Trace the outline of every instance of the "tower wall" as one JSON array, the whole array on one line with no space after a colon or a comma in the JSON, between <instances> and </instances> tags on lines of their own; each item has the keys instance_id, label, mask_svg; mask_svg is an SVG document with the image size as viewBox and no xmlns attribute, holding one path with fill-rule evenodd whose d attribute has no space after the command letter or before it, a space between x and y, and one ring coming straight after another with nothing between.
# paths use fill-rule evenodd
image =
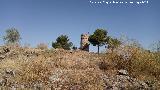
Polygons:
<instances>
[{"instance_id":1,"label":"tower wall","mask_svg":"<svg viewBox=\"0 0 160 90\"><path fill-rule=\"evenodd\" d=\"M81 36L80 49L85 51L89 51L89 40L88 42L89 35L87 34L82 34Z\"/></svg>"}]
</instances>

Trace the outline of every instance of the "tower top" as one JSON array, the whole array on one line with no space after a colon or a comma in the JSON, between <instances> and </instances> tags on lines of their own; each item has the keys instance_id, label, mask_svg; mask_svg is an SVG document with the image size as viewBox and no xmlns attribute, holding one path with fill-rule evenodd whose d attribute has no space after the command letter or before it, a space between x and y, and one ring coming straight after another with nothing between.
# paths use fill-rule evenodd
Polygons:
<instances>
[{"instance_id":1,"label":"tower top","mask_svg":"<svg viewBox=\"0 0 160 90\"><path fill-rule=\"evenodd\" d=\"M88 37L89 39L89 34L83 34L85 33L81 34L81 38L80 49L82 50L89 51L89 44Z\"/></svg>"}]
</instances>

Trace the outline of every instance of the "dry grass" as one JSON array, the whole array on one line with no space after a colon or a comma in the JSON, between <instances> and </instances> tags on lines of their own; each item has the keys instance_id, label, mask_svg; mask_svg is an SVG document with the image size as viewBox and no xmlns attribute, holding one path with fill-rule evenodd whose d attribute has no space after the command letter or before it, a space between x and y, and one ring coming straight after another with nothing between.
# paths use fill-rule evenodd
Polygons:
<instances>
[{"instance_id":1,"label":"dry grass","mask_svg":"<svg viewBox=\"0 0 160 90\"><path fill-rule=\"evenodd\" d=\"M155 84L158 86L155 86L160 88L160 83L158 83L160 80L160 53L148 52L148 51L141 48L126 46L124 47L120 47L114 51L110 53L106 53L108 54L102 56L102 61L100 65L100 66L102 70L115 69L124 69L128 71L130 75L131 76L145 81L149 84Z\"/></svg>"},{"instance_id":2,"label":"dry grass","mask_svg":"<svg viewBox=\"0 0 160 90\"><path fill-rule=\"evenodd\" d=\"M35 51L26 49L23 52L24 48L18 48L10 51L16 51L17 55L13 55L13 57L12 58L8 57L1 61L0 64L0 72L2 72L9 68L9 69L14 70L16 77L12 77L7 83L8 86L14 83L15 81L15 84L22 84L26 87L30 87L36 84L41 84L48 87L55 88L63 90L70 90L68 89L75 90L103 90L105 86L105 84L102 79L102 75L106 74L110 74L111 75L116 74L115 71L120 69L124 69L128 71L130 75L130 76L138 78L138 79L146 81L150 85L155 87L159 87L158 83L160 80L160 55L159 53L155 53L149 52L139 48L124 46L126 47L122 47L115 50L111 53L103 54L98 55L80 51L76 51L72 52L63 50L43 50L43 51L35 49ZM39 53L36 55L29 55L32 54L36 54L34 53Z\"/></svg>"},{"instance_id":3,"label":"dry grass","mask_svg":"<svg viewBox=\"0 0 160 90\"><path fill-rule=\"evenodd\" d=\"M24 83L30 85L32 85L36 83L40 83L47 84L49 79L50 74L51 76L51 71L54 70L54 67L53 67L49 64L46 62L44 57L38 57L36 58L30 62L24 63L22 68L23 70L24 71L20 73L21 77L18 79L20 79L19 81L20 83Z\"/></svg>"}]
</instances>

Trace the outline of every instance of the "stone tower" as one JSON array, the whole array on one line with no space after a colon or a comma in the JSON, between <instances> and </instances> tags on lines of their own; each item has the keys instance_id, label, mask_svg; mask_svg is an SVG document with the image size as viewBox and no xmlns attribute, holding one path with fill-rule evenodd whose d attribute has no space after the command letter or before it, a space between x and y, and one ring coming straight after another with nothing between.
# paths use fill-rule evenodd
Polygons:
<instances>
[{"instance_id":1,"label":"stone tower","mask_svg":"<svg viewBox=\"0 0 160 90\"><path fill-rule=\"evenodd\" d=\"M89 34L82 34L81 36L80 49L86 51L90 52L89 51L89 44L88 37L89 39Z\"/></svg>"}]
</instances>

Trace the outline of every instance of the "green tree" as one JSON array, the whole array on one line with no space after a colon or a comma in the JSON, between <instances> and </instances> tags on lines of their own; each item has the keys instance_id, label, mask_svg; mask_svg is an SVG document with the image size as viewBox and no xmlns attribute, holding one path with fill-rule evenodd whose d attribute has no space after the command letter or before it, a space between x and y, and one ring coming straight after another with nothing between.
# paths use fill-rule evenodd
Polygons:
<instances>
[{"instance_id":1,"label":"green tree","mask_svg":"<svg viewBox=\"0 0 160 90\"><path fill-rule=\"evenodd\" d=\"M98 53L99 55L99 50L100 46L102 46L106 44L107 43L105 43L107 38L107 34L108 32L106 30L102 29L96 29L94 33L93 34L89 36L89 41L93 46L97 46L98 48Z\"/></svg>"},{"instance_id":2,"label":"green tree","mask_svg":"<svg viewBox=\"0 0 160 90\"><path fill-rule=\"evenodd\" d=\"M20 34L16 28L11 28L6 30L6 34L7 35L3 36L3 40L8 44L12 44L19 43L20 39L21 39Z\"/></svg>"},{"instance_id":3,"label":"green tree","mask_svg":"<svg viewBox=\"0 0 160 90\"><path fill-rule=\"evenodd\" d=\"M115 39L110 37L107 38L108 49L111 49L112 53L114 49L121 45L121 41L116 38Z\"/></svg>"},{"instance_id":4,"label":"green tree","mask_svg":"<svg viewBox=\"0 0 160 90\"><path fill-rule=\"evenodd\" d=\"M66 50L70 50L73 44L73 43L69 41L69 39L67 35L63 35L59 36L56 40L56 42L53 42L52 45L53 48L62 48Z\"/></svg>"}]
</instances>

